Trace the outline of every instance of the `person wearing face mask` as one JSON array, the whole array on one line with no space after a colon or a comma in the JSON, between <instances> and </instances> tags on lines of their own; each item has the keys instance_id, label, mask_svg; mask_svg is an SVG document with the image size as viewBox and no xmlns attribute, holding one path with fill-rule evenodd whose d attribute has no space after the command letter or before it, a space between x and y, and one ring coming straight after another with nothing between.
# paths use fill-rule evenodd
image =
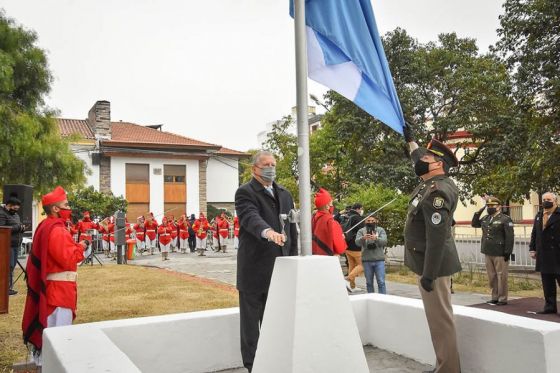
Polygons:
<instances>
[{"instance_id":1,"label":"person wearing face mask","mask_svg":"<svg viewBox=\"0 0 560 373\"><path fill-rule=\"evenodd\" d=\"M499 198L493 197L489 197L486 202L486 206L474 214L471 225L476 228L482 228L481 253L485 255L486 268L490 287L492 290L492 299L486 303L493 305L506 305L508 298L508 266L514 243L514 225L510 217L501 213ZM488 214L481 218L481 215L485 209Z\"/></svg>"},{"instance_id":2,"label":"person wearing face mask","mask_svg":"<svg viewBox=\"0 0 560 373\"><path fill-rule=\"evenodd\" d=\"M32 345L36 364L40 365L40 351L42 347L42 333L44 328L71 325L76 315L77 297L77 266L84 258L84 251L89 243L85 240L76 243L65 226L65 222L71 217L72 211L69 206L66 193L62 187L58 186L51 192L42 197L42 204L47 217L38 225L33 238L32 249L27 262L27 280L28 290L22 322L22 327L24 342Z\"/></svg>"},{"instance_id":3,"label":"person wearing face mask","mask_svg":"<svg viewBox=\"0 0 560 373\"><path fill-rule=\"evenodd\" d=\"M557 301L557 283L560 287L560 210L557 197L553 192L548 192L542 195L542 210L536 215L533 226L529 248L531 258L536 259L536 271L541 273L541 277L545 302L543 310L536 312L539 314L550 314L558 312Z\"/></svg>"},{"instance_id":4,"label":"person wearing face mask","mask_svg":"<svg viewBox=\"0 0 560 373\"><path fill-rule=\"evenodd\" d=\"M247 183L240 186L235 193L235 206L239 222L239 247L237 255L237 288L239 292L241 354L244 366L251 372L259 335L259 330L262 320L275 261L278 256L298 255L296 225L283 218L279 215L288 214L294 207L293 199L289 191L275 182L276 170L276 161L272 153L265 151L259 151L253 156L252 179Z\"/></svg>"},{"instance_id":5,"label":"person wearing face mask","mask_svg":"<svg viewBox=\"0 0 560 373\"><path fill-rule=\"evenodd\" d=\"M375 293L373 281L375 276L378 287L378 292L382 294L386 294L385 275L385 247L387 243L387 235L384 229L377 225L378 222L375 216L368 216L365 221L365 226L358 231L356 237L356 244L362 248L361 257L366 279L367 293Z\"/></svg>"},{"instance_id":6,"label":"person wearing face mask","mask_svg":"<svg viewBox=\"0 0 560 373\"><path fill-rule=\"evenodd\" d=\"M458 166L458 161L453 152L446 145L433 138L426 148L420 147L404 132L410 149L416 175L422 179L410 197L404 234L405 242L404 264L418 275L419 287L436 357L434 373L460 373L460 364L450 291L451 275L462 270L452 232L453 215L458 204L458 188L448 176L449 168Z\"/></svg>"},{"instance_id":7,"label":"person wearing face mask","mask_svg":"<svg viewBox=\"0 0 560 373\"><path fill-rule=\"evenodd\" d=\"M10 252L10 271L8 275L9 286L8 295L16 295L17 291L13 289L13 272L17 264L17 258L23 237L23 233L25 230L25 226L21 222L20 217L17 213L21 205L21 201L15 197L11 197L6 201L5 205L0 208L0 226L9 227L11 231Z\"/></svg>"},{"instance_id":8,"label":"person wearing face mask","mask_svg":"<svg viewBox=\"0 0 560 373\"><path fill-rule=\"evenodd\" d=\"M327 190L320 188L315 197L315 206L317 211L312 218L312 255L327 255L332 256L341 254L346 250L347 246L342 229L339 223L334 220L333 213L334 208L332 198Z\"/></svg>"},{"instance_id":9,"label":"person wearing face mask","mask_svg":"<svg viewBox=\"0 0 560 373\"><path fill-rule=\"evenodd\" d=\"M363 273L363 269L361 257L361 248L355 241L357 233L360 229L364 227L364 223L362 222L363 208L362 203L355 203L352 208L348 213L348 218L344 224L343 229L348 248L345 253L348 265L348 274L345 278L347 291L350 292L361 290L355 286L355 279Z\"/></svg>"}]
</instances>

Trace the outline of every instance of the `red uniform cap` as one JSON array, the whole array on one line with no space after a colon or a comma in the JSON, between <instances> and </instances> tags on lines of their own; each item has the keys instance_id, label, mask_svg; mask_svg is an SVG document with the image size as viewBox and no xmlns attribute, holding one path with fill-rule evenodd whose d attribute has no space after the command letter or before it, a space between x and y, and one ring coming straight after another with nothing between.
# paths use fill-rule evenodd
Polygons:
<instances>
[{"instance_id":1,"label":"red uniform cap","mask_svg":"<svg viewBox=\"0 0 560 373\"><path fill-rule=\"evenodd\" d=\"M42 205L45 206L51 205L55 203L63 201L67 199L67 196L65 191L61 186L57 186L53 191L42 196Z\"/></svg>"},{"instance_id":2,"label":"red uniform cap","mask_svg":"<svg viewBox=\"0 0 560 373\"><path fill-rule=\"evenodd\" d=\"M317 193L316 192L315 199L315 206L316 208L320 208L326 205L333 200L332 199L332 198L328 191L322 188L321 187Z\"/></svg>"}]
</instances>

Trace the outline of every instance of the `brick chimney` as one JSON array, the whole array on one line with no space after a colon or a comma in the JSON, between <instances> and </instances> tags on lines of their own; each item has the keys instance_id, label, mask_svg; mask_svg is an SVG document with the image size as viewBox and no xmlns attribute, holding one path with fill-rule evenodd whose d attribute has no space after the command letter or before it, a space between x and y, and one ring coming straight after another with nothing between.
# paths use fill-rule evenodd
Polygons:
<instances>
[{"instance_id":1,"label":"brick chimney","mask_svg":"<svg viewBox=\"0 0 560 373\"><path fill-rule=\"evenodd\" d=\"M97 101L90 110L88 114L88 123L95 135L96 139L111 139L111 126L110 105L110 101Z\"/></svg>"}]
</instances>

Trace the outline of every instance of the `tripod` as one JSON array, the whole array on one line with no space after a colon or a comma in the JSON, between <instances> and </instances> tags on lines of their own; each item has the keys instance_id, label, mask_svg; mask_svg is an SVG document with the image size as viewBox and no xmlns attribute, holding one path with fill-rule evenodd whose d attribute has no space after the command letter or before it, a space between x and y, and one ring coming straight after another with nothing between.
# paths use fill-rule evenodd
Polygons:
<instances>
[{"instance_id":1,"label":"tripod","mask_svg":"<svg viewBox=\"0 0 560 373\"><path fill-rule=\"evenodd\" d=\"M96 238L92 240L91 247L91 251L89 254L80 265L81 266L82 266L89 263L92 267L94 264L94 259L102 266L104 265L103 264L96 254L96 250L98 249L100 239ZM94 246L95 243L95 248Z\"/></svg>"},{"instance_id":2,"label":"tripod","mask_svg":"<svg viewBox=\"0 0 560 373\"><path fill-rule=\"evenodd\" d=\"M18 265L21 269L22 271L13 282L12 285L13 286L19 279L22 275L25 275L24 279L25 278L27 278L27 274L26 270L20 262L19 259L16 259L17 266Z\"/></svg>"}]
</instances>

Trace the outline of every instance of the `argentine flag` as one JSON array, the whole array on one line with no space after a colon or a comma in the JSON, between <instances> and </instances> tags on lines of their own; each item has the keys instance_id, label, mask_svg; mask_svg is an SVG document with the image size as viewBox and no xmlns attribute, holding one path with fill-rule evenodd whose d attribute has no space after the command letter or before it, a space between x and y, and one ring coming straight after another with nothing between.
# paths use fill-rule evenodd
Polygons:
<instances>
[{"instance_id":1,"label":"argentine flag","mask_svg":"<svg viewBox=\"0 0 560 373\"><path fill-rule=\"evenodd\" d=\"M370 0L306 0L307 49L308 55L308 71L309 77L346 97L372 116L386 124L401 135L405 124L399 100L394 85L376 23ZM290 0L290 16L294 16L294 0Z\"/></svg>"}]
</instances>

